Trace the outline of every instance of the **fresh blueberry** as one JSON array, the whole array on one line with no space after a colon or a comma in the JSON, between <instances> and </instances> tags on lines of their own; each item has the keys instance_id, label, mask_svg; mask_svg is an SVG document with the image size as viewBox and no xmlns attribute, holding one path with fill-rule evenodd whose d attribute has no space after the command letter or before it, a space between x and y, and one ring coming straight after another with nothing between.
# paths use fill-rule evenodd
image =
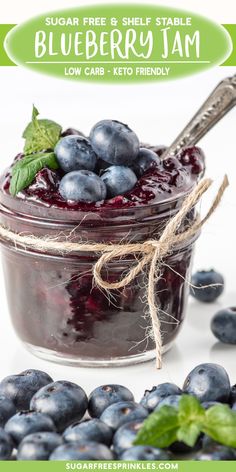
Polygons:
<instances>
[{"instance_id":1,"label":"fresh blueberry","mask_svg":"<svg viewBox=\"0 0 236 472\"><path fill-rule=\"evenodd\" d=\"M224 446L220 445L212 449L203 450L197 455L196 460L199 461L221 461L236 460L236 453L234 449Z\"/></svg>"},{"instance_id":2,"label":"fresh blueberry","mask_svg":"<svg viewBox=\"0 0 236 472\"><path fill-rule=\"evenodd\" d=\"M230 400L230 404L232 405L236 403L236 384L232 386L231 387Z\"/></svg>"},{"instance_id":3,"label":"fresh blueberry","mask_svg":"<svg viewBox=\"0 0 236 472\"><path fill-rule=\"evenodd\" d=\"M12 375L5 378L0 382L0 395L4 395L12 401L18 410L25 410L29 409L30 400L37 391L42 387L52 382L53 380L49 375L42 371L31 369L29 369L17 375Z\"/></svg>"},{"instance_id":4,"label":"fresh blueberry","mask_svg":"<svg viewBox=\"0 0 236 472\"><path fill-rule=\"evenodd\" d=\"M33 397L30 404L31 409L46 414L52 419L56 426L58 431L62 431L71 424L80 420L83 416L87 408L87 397L83 389L79 386L71 382L65 381L56 381L40 389Z\"/></svg>"},{"instance_id":5,"label":"fresh blueberry","mask_svg":"<svg viewBox=\"0 0 236 472\"><path fill-rule=\"evenodd\" d=\"M205 401L201 403L201 406L206 410L207 410L213 406L220 405L220 402L214 401Z\"/></svg>"},{"instance_id":6,"label":"fresh blueberry","mask_svg":"<svg viewBox=\"0 0 236 472\"><path fill-rule=\"evenodd\" d=\"M213 439L207 435L203 435L202 440L202 452L200 455L201 459L197 459L200 460L236 460L236 449L224 446L217 442ZM213 457L212 459L210 458Z\"/></svg>"},{"instance_id":7,"label":"fresh blueberry","mask_svg":"<svg viewBox=\"0 0 236 472\"><path fill-rule=\"evenodd\" d=\"M191 283L195 287L190 287L190 292L193 297L202 302L210 303L215 301L222 293L224 289L224 280L221 274L212 269L208 271L199 271L195 273L192 277Z\"/></svg>"},{"instance_id":8,"label":"fresh blueberry","mask_svg":"<svg viewBox=\"0 0 236 472\"><path fill-rule=\"evenodd\" d=\"M5 430L11 437L16 445L22 441L24 437L32 433L46 431L55 431L55 426L51 418L45 414L33 411L23 411L19 412L9 419L5 426Z\"/></svg>"},{"instance_id":9,"label":"fresh blueberry","mask_svg":"<svg viewBox=\"0 0 236 472\"><path fill-rule=\"evenodd\" d=\"M220 341L224 343L231 344L236 344L236 307L230 307L225 309L220 310L216 313L212 319L211 324L211 329L216 338Z\"/></svg>"},{"instance_id":10,"label":"fresh blueberry","mask_svg":"<svg viewBox=\"0 0 236 472\"><path fill-rule=\"evenodd\" d=\"M137 461L167 461L171 460L171 454L165 450L152 447L148 446L134 446L129 449L124 451L120 456L120 460L132 461L136 460Z\"/></svg>"},{"instance_id":11,"label":"fresh blueberry","mask_svg":"<svg viewBox=\"0 0 236 472\"><path fill-rule=\"evenodd\" d=\"M109 406L104 411L101 416L100 419L113 429L113 430L117 430L120 426L128 422L136 420L143 420L148 416L148 412L143 406L131 401L123 401L121 402L115 403Z\"/></svg>"},{"instance_id":12,"label":"fresh blueberry","mask_svg":"<svg viewBox=\"0 0 236 472\"><path fill-rule=\"evenodd\" d=\"M68 173L62 179L59 186L59 192L64 199L74 201L89 202L87 203L94 202L104 200L106 197L106 186L102 179L92 172L87 170L81 170Z\"/></svg>"},{"instance_id":13,"label":"fresh blueberry","mask_svg":"<svg viewBox=\"0 0 236 472\"><path fill-rule=\"evenodd\" d=\"M12 400L4 395L0 394L0 427L3 427L10 417L14 415L16 412L16 408Z\"/></svg>"},{"instance_id":14,"label":"fresh blueberry","mask_svg":"<svg viewBox=\"0 0 236 472\"><path fill-rule=\"evenodd\" d=\"M209 436L205 434L204 434L202 438L202 448L205 450L213 449L213 448L218 446L221 444L217 442Z\"/></svg>"},{"instance_id":15,"label":"fresh blueberry","mask_svg":"<svg viewBox=\"0 0 236 472\"><path fill-rule=\"evenodd\" d=\"M137 157L139 149L139 140L135 133L126 125L115 120L103 120L95 124L90 133L91 144L96 154L105 161L115 165L130 165Z\"/></svg>"},{"instance_id":16,"label":"fresh blueberry","mask_svg":"<svg viewBox=\"0 0 236 472\"><path fill-rule=\"evenodd\" d=\"M138 177L141 177L145 172L151 168L156 167L160 164L161 160L153 150L146 148L142 147L144 148L140 148L137 157L134 162L132 167L135 173Z\"/></svg>"},{"instance_id":17,"label":"fresh blueberry","mask_svg":"<svg viewBox=\"0 0 236 472\"><path fill-rule=\"evenodd\" d=\"M67 173L78 170L94 170L97 161L97 157L91 146L91 145L87 138L81 136L75 135L72 135L61 138L57 144L54 151L57 158L59 164L63 171Z\"/></svg>"},{"instance_id":18,"label":"fresh blueberry","mask_svg":"<svg viewBox=\"0 0 236 472\"><path fill-rule=\"evenodd\" d=\"M100 417L103 412L106 408L112 404L122 401L133 401L134 397L131 391L127 388L121 385L113 384L109 384L107 385L103 385L98 387L93 390L89 396L88 411L91 417Z\"/></svg>"},{"instance_id":19,"label":"fresh blueberry","mask_svg":"<svg viewBox=\"0 0 236 472\"><path fill-rule=\"evenodd\" d=\"M106 424L101 421L101 420L96 418L91 420L85 421L81 423L75 423L68 427L63 433L63 437L66 442L71 442L75 441L84 442L91 441L101 443L110 446L113 436L113 432L111 428Z\"/></svg>"},{"instance_id":20,"label":"fresh blueberry","mask_svg":"<svg viewBox=\"0 0 236 472\"><path fill-rule=\"evenodd\" d=\"M170 383L166 382L168 383L159 384L158 386L154 386L151 390L145 390L144 396L143 397L140 402L145 408L147 408L149 412L152 412L163 399L171 395L181 395L182 391L181 390L177 385Z\"/></svg>"},{"instance_id":21,"label":"fresh blueberry","mask_svg":"<svg viewBox=\"0 0 236 472\"><path fill-rule=\"evenodd\" d=\"M131 190L135 185L137 181L137 178L135 174L129 167L121 166L109 166L101 176L101 180L102 179L106 186L107 192L107 196L110 198L114 197L118 195L121 195Z\"/></svg>"},{"instance_id":22,"label":"fresh blueberry","mask_svg":"<svg viewBox=\"0 0 236 472\"><path fill-rule=\"evenodd\" d=\"M68 128L61 133L61 137L67 137L65 136L75 135L85 137L84 133L79 130L69 127L71 128Z\"/></svg>"},{"instance_id":23,"label":"fresh blueberry","mask_svg":"<svg viewBox=\"0 0 236 472\"><path fill-rule=\"evenodd\" d=\"M13 448L13 443L10 435L0 427L0 460L2 461L9 460L11 456Z\"/></svg>"},{"instance_id":24,"label":"fresh blueberry","mask_svg":"<svg viewBox=\"0 0 236 472\"><path fill-rule=\"evenodd\" d=\"M108 447L103 444L100 444L96 442L89 442L85 442L77 443L69 443L60 446L54 450L49 459L50 460L70 460L68 461L77 460L79 461L84 460L113 460L114 456L112 452Z\"/></svg>"},{"instance_id":25,"label":"fresh blueberry","mask_svg":"<svg viewBox=\"0 0 236 472\"><path fill-rule=\"evenodd\" d=\"M199 365L192 370L187 377L184 383L183 390L185 393L193 395L197 397L200 402L211 401L216 401L228 403L229 399L231 390L229 378L227 373L225 369L221 366L217 364L209 363L205 363Z\"/></svg>"},{"instance_id":26,"label":"fresh blueberry","mask_svg":"<svg viewBox=\"0 0 236 472\"><path fill-rule=\"evenodd\" d=\"M116 454L120 455L123 451L132 447L133 443L138 432L141 428L143 424L143 420L135 420L137 421L132 421L124 424L118 428L114 435L113 442L113 447Z\"/></svg>"},{"instance_id":27,"label":"fresh blueberry","mask_svg":"<svg viewBox=\"0 0 236 472\"><path fill-rule=\"evenodd\" d=\"M178 408L180 399L181 399L181 395L179 394L173 394L175 395L170 395L164 398L158 403L156 408L155 409L156 411L163 407L164 406L171 406L177 408Z\"/></svg>"},{"instance_id":28,"label":"fresh blueberry","mask_svg":"<svg viewBox=\"0 0 236 472\"><path fill-rule=\"evenodd\" d=\"M33 433L28 435L23 439L19 445L17 453L17 460L48 460L52 452L63 443L62 437L58 434L54 432L39 432L37 433Z\"/></svg>"}]
</instances>

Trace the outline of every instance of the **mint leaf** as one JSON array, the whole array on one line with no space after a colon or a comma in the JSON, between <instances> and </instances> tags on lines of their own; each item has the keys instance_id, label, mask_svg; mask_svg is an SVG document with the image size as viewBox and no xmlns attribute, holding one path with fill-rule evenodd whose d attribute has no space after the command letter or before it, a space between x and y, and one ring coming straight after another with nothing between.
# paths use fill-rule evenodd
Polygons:
<instances>
[{"instance_id":1,"label":"mint leaf","mask_svg":"<svg viewBox=\"0 0 236 472\"><path fill-rule=\"evenodd\" d=\"M199 402L194 396L188 395L182 395L179 404L178 411L178 415L180 427L177 433L178 440L182 441L186 444L191 447L195 445L197 439L201 431L202 425L205 419L205 411Z\"/></svg>"},{"instance_id":2,"label":"mint leaf","mask_svg":"<svg viewBox=\"0 0 236 472\"><path fill-rule=\"evenodd\" d=\"M52 169L58 169L58 164L56 158L53 152L47 153L40 152L38 153L32 154L24 157L15 164L12 169L12 173L10 185L10 191L11 195L15 196L19 192L31 184L35 177L38 171L45 167Z\"/></svg>"},{"instance_id":3,"label":"mint leaf","mask_svg":"<svg viewBox=\"0 0 236 472\"><path fill-rule=\"evenodd\" d=\"M34 121L37 117L39 114L39 112L37 108L33 105L32 116L32 121Z\"/></svg>"},{"instance_id":4,"label":"mint leaf","mask_svg":"<svg viewBox=\"0 0 236 472\"><path fill-rule=\"evenodd\" d=\"M144 423L135 440L134 444L150 445L163 448L168 446L177 440L182 441L189 446L193 446L201 432L205 417L205 411L199 402L195 397L188 395L182 395L179 404L178 409L170 406L164 406L157 411L150 415Z\"/></svg>"},{"instance_id":5,"label":"mint leaf","mask_svg":"<svg viewBox=\"0 0 236 472\"><path fill-rule=\"evenodd\" d=\"M179 416L180 424L186 423L187 424L193 421L199 421L204 420L205 415L205 411L203 407L201 405L198 399L191 395L190 395L185 394L181 396L178 407L178 412Z\"/></svg>"},{"instance_id":6,"label":"mint leaf","mask_svg":"<svg viewBox=\"0 0 236 472\"><path fill-rule=\"evenodd\" d=\"M226 446L236 448L236 412L230 409L229 405L216 405L206 410L206 417L204 426L202 429L203 432L212 438L216 441Z\"/></svg>"},{"instance_id":7,"label":"mint leaf","mask_svg":"<svg viewBox=\"0 0 236 472\"><path fill-rule=\"evenodd\" d=\"M182 395L178 407L178 409L170 406L164 406L150 415L145 421L142 428L139 431L134 442L135 445L148 445L163 448L168 446L177 440L182 441L190 447L194 446L199 435L202 432L206 434L221 444L230 447L236 448L236 411L231 410L229 406L221 404L212 407L207 410L204 409L196 398L190 395Z\"/></svg>"},{"instance_id":8,"label":"mint leaf","mask_svg":"<svg viewBox=\"0 0 236 472\"><path fill-rule=\"evenodd\" d=\"M26 128L23 133L23 138L25 138L25 142L24 151L25 154L30 154L34 152L44 151L49 149L53 150L60 137L61 131L62 129L60 125L53 121L46 119L37 119L39 113L36 107L33 105L32 117L31 121Z\"/></svg>"},{"instance_id":9,"label":"mint leaf","mask_svg":"<svg viewBox=\"0 0 236 472\"><path fill-rule=\"evenodd\" d=\"M178 430L177 433L177 437L178 441L182 441L183 442L187 445L191 447L193 447L195 444L201 432L201 429L199 425L193 422L189 424L181 426Z\"/></svg>"},{"instance_id":10,"label":"mint leaf","mask_svg":"<svg viewBox=\"0 0 236 472\"><path fill-rule=\"evenodd\" d=\"M166 405L161 408L153 413L145 420L143 425L141 429L138 433L133 444L138 445L148 445L162 448L167 447L175 441L177 440L177 433L179 426L178 414L178 410L171 406Z\"/></svg>"}]
</instances>

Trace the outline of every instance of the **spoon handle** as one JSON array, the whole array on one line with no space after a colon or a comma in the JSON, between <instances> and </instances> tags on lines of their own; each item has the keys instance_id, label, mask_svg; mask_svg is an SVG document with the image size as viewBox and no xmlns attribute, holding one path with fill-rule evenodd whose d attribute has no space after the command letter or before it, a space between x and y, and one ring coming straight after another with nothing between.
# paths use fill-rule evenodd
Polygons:
<instances>
[{"instance_id":1,"label":"spoon handle","mask_svg":"<svg viewBox=\"0 0 236 472\"><path fill-rule=\"evenodd\" d=\"M170 146L161 156L162 159L175 155L181 148L194 145L236 104L236 73L234 76L227 78L220 82L200 108L187 125Z\"/></svg>"}]
</instances>

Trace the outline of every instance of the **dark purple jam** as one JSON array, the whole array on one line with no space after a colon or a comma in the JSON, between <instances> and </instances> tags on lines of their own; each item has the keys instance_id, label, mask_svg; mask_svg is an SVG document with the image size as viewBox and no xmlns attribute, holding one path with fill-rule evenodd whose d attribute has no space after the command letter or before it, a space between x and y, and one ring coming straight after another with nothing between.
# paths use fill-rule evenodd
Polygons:
<instances>
[{"instance_id":1,"label":"dark purple jam","mask_svg":"<svg viewBox=\"0 0 236 472\"><path fill-rule=\"evenodd\" d=\"M140 355L154 349L155 345L150 333L151 323L145 301L145 277L142 273L128 286L119 290L112 290L109 296L94 285L91 269L91 264L80 261L45 259L36 255L23 255L14 251L10 254L4 247L3 259L9 308L14 328L22 341L37 351L54 353L58 358L87 360L108 361L114 358L127 358ZM191 244L167 260L167 264L173 268L165 267L161 279L156 285L157 301L159 308L159 317L161 321L162 342L165 349L169 347L180 330L185 314L188 290L185 280L190 277L190 267L192 252ZM125 263L118 263L109 267L109 280L113 281L122 276L124 270L129 270L130 260Z\"/></svg>"},{"instance_id":2,"label":"dark purple jam","mask_svg":"<svg viewBox=\"0 0 236 472\"><path fill-rule=\"evenodd\" d=\"M36 354L57 361L85 363L93 365L93 361L118 363L124 359L134 363L136 359L144 360L145 354L154 349L154 342L150 332L151 325L145 300L146 274L140 274L131 284L120 290L111 291L109 296L94 285L92 271L95 255L90 253L74 254L68 256L37 253L29 250L16 250L14 245L3 244L3 261L9 308L14 327L21 340ZM9 198L10 169L5 176L0 195L2 206L1 216L3 224L20 233L25 232L36 236L48 234L53 237L57 236L59 230L57 217L52 216L61 209L64 218L60 220L60 231L73 231L74 240L107 242L119 242L127 237L134 242L158 237L170 218L182 203L184 196L197 182L204 170L204 156L200 148L190 148L182 151L177 157L161 162L147 171L138 181L130 193L97 203L79 203L67 202L59 195L58 188L62 174L45 168L38 173L33 183L14 198ZM165 349L169 347L178 333L184 319L188 290L187 280L190 275L193 239L181 247L174 249L162 271L162 275L156 286L156 300L159 307L158 315L161 322L162 341ZM127 272L134 261L130 256L123 260L116 260L106 267L103 274L110 282L120 278ZM91 215L94 211L97 217L88 224L70 220L68 210L81 210ZM35 214L35 206L41 208L39 219ZM159 155L161 148L151 147ZM122 223L120 209L124 209ZM110 209L114 209L115 216L111 215ZM105 212L108 216L107 221L103 217ZM139 207L143 208L142 214L138 211ZM188 224L190 214L184 223ZM106 211L98 215L101 209Z\"/></svg>"},{"instance_id":3,"label":"dark purple jam","mask_svg":"<svg viewBox=\"0 0 236 472\"><path fill-rule=\"evenodd\" d=\"M98 211L105 208L127 208L153 204L175 197L191 189L204 170L204 155L201 149L197 147L191 147L184 150L177 156L161 161L158 165L154 164L138 181L134 188L126 194L117 196L113 198L94 203L85 203L81 202L65 201L59 193L58 189L60 181L63 175L61 170L55 171L45 168L39 172L31 185L23 191L17 194L17 198L34 201L41 205L60 208L67 210L90 212ZM10 182L10 172L8 172L3 185L3 190L8 193ZM149 146L158 156L166 148L157 146ZM20 159L22 155L18 155L16 159Z\"/></svg>"}]
</instances>

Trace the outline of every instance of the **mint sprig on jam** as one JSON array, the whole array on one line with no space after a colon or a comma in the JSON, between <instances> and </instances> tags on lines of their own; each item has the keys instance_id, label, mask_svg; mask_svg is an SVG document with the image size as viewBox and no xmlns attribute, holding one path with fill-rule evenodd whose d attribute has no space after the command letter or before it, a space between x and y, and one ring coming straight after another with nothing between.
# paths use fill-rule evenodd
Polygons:
<instances>
[{"instance_id":1,"label":"mint sprig on jam","mask_svg":"<svg viewBox=\"0 0 236 472\"><path fill-rule=\"evenodd\" d=\"M236 448L236 412L230 409L228 405L221 404L212 406L208 410L204 410L199 401L194 397L190 395L182 395L178 408L166 405L153 413L145 420L143 426L139 431L133 445L146 445L163 448L170 446L174 441L181 441L192 448L195 444L201 432L204 433L223 445Z\"/></svg>"},{"instance_id":2,"label":"mint sprig on jam","mask_svg":"<svg viewBox=\"0 0 236 472\"><path fill-rule=\"evenodd\" d=\"M38 119L39 112L34 105L33 108L31 121L27 126L23 133L23 138L25 139L24 152L24 157L15 163L12 169L10 187L10 193L14 196L19 192L31 184L35 177L38 171L45 167L52 169L57 169L59 166L53 150L61 135L62 127L55 122L47 119Z\"/></svg>"},{"instance_id":3,"label":"mint sprig on jam","mask_svg":"<svg viewBox=\"0 0 236 472\"><path fill-rule=\"evenodd\" d=\"M58 169L58 165L55 154L52 152L39 152L26 156L20 160L13 166L10 184L10 193L14 196L19 192L30 185L34 179L38 171L45 167L52 169Z\"/></svg>"},{"instance_id":4,"label":"mint sprig on jam","mask_svg":"<svg viewBox=\"0 0 236 472\"><path fill-rule=\"evenodd\" d=\"M38 119L39 112L35 106L33 106L32 117L31 121L26 128L23 133L23 137L25 140L24 150L24 154L28 155L34 152L37 152L45 150L53 150L60 137L62 129L60 125L53 121L46 119Z\"/></svg>"}]
</instances>

